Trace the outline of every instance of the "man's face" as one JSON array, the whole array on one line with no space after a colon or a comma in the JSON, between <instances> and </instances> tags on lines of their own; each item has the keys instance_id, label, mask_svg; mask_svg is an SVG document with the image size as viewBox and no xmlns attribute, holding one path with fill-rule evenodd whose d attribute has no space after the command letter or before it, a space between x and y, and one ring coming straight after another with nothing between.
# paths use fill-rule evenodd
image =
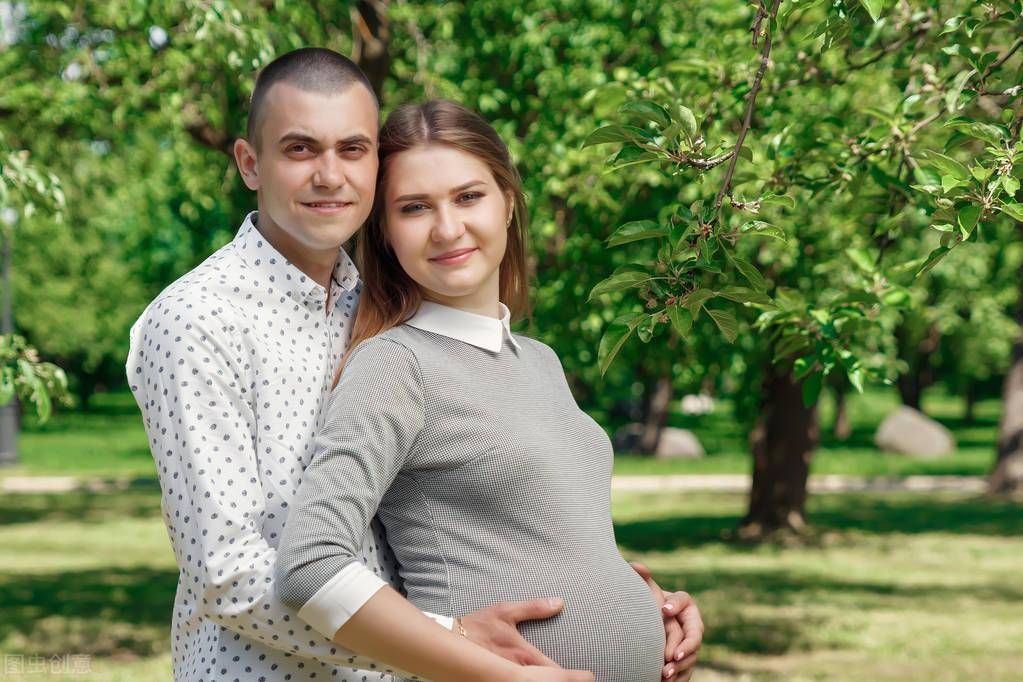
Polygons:
<instances>
[{"instance_id":1,"label":"man's face","mask_svg":"<svg viewBox=\"0 0 1023 682\"><path fill-rule=\"evenodd\" d=\"M377 170L378 109L372 94L361 84L355 84L339 94L323 94L307 92L286 83L277 83L267 93L265 114L258 133L258 150L242 139L236 144L236 158L247 186L258 191L261 229L270 240L295 249L334 252L353 235L368 217L373 203Z\"/></svg>"}]
</instances>

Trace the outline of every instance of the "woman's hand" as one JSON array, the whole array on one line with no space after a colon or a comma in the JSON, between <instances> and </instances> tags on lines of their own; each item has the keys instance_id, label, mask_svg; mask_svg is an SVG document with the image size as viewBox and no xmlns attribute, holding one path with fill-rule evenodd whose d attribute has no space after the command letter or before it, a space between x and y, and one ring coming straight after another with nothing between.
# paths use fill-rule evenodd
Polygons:
<instances>
[{"instance_id":1,"label":"woman's hand","mask_svg":"<svg viewBox=\"0 0 1023 682\"><path fill-rule=\"evenodd\" d=\"M566 670L556 668L536 666L521 667L521 673L513 678L514 682L594 682L594 675L588 671Z\"/></svg>"},{"instance_id":2,"label":"woman's hand","mask_svg":"<svg viewBox=\"0 0 1023 682\"><path fill-rule=\"evenodd\" d=\"M705 628L698 606L687 592L668 592L661 589L653 579L650 571L644 564L637 562L629 563L644 580L653 593L662 611L666 631L665 665L662 671L662 678L667 682L688 682L693 673Z\"/></svg>"}]
</instances>

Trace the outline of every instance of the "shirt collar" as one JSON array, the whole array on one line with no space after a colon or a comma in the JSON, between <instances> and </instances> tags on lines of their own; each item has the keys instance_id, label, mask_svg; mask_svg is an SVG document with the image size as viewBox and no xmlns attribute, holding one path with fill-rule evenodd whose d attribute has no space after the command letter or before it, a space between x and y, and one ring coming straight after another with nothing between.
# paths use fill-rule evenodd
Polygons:
<instances>
[{"instance_id":1,"label":"shirt collar","mask_svg":"<svg viewBox=\"0 0 1023 682\"><path fill-rule=\"evenodd\" d=\"M418 311L404 323L422 330L439 334L464 342L495 353L500 352L505 338L517 349L522 348L510 331L510 311L503 303L499 303L500 319L476 314L428 301L422 301Z\"/></svg>"},{"instance_id":2,"label":"shirt collar","mask_svg":"<svg viewBox=\"0 0 1023 682\"><path fill-rule=\"evenodd\" d=\"M326 305L329 301L337 302L341 297L341 293L355 291L359 282L359 275L356 266L343 248L339 248L338 257L333 270L330 296L325 289L293 264L271 245L256 227L258 212L254 211L247 215L234 240L238 247L241 258L249 267L263 275L272 285L303 305Z\"/></svg>"}]
</instances>

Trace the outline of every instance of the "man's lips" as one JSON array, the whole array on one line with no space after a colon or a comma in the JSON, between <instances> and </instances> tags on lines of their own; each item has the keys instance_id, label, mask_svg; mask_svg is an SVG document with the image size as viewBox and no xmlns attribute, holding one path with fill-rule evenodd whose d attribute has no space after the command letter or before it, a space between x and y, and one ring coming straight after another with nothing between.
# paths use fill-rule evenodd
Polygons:
<instances>
[{"instance_id":1,"label":"man's lips","mask_svg":"<svg viewBox=\"0 0 1023 682\"><path fill-rule=\"evenodd\" d=\"M474 252L478 250L477 246L470 248L458 249L430 258L429 260L438 264L445 265L453 265L462 263L468 260Z\"/></svg>"},{"instance_id":2,"label":"man's lips","mask_svg":"<svg viewBox=\"0 0 1023 682\"><path fill-rule=\"evenodd\" d=\"M353 202L337 201L316 201L314 202L301 202L303 206L312 211L319 213L327 214L339 212L344 210L353 204Z\"/></svg>"}]
</instances>

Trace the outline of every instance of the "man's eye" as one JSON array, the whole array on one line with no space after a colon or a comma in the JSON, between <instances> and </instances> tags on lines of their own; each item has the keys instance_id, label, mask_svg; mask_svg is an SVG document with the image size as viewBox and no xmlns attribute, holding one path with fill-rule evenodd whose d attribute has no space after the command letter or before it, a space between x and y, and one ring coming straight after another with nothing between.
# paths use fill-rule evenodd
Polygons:
<instances>
[{"instance_id":1,"label":"man's eye","mask_svg":"<svg viewBox=\"0 0 1023 682\"><path fill-rule=\"evenodd\" d=\"M343 152L347 154L360 154L365 152L365 147L358 145L350 147L343 148Z\"/></svg>"},{"instance_id":2,"label":"man's eye","mask_svg":"<svg viewBox=\"0 0 1023 682\"><path fill-rule=\"evenodd\" d=\"M292 146L288 148L288 153L304 153L309 150L309 146L302 144L298 144Z\"/></svg>"}]
</instances>

